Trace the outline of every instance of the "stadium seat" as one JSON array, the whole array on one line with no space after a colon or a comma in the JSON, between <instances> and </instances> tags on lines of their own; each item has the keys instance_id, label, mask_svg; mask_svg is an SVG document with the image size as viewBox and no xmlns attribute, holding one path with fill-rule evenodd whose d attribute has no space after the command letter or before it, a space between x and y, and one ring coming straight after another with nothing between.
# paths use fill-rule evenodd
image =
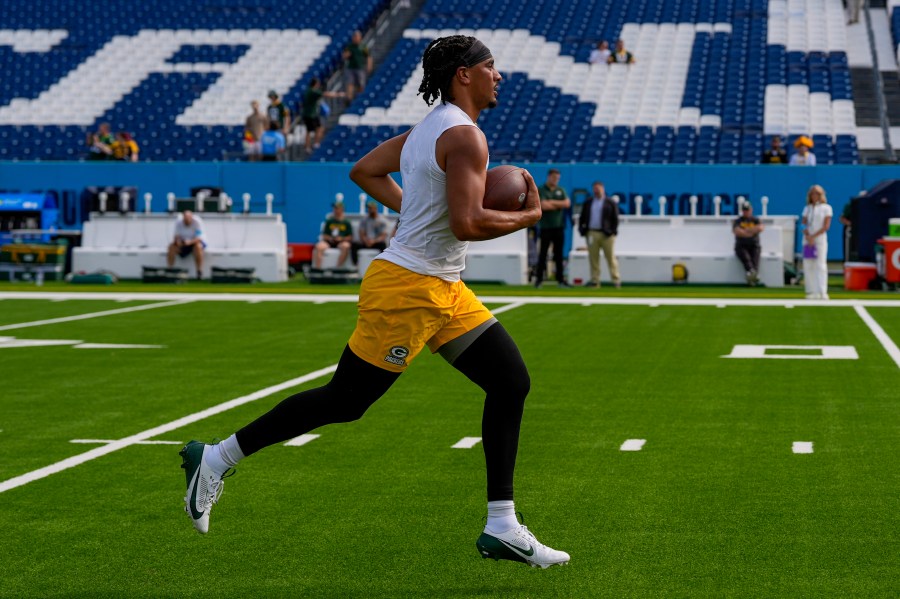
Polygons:
<instances>
[{"instance_id":1,"label":"stadium seat","mask_svg":"<svg viewBox=\"0 0 900 599\"><path fill-rule=\"evenodd\" d=\"M429 109L417 94L423 49L434 36L460 32L477 36L490 46L504 77L498 110L483 113L479 122L493 149L513 160L551 160L756 163L762 134L813 135L824 159L841 163L859 160L843 8L837 0L673 0L602 3L584 0L555 5L533 0L483 0L476 15L460 0L437 0L420 11L371 76L368 85L342 115L313 159L351 160L392 134L420 120ZM325 77L341 68L341 50L353 29L366 29L389 4L388 0L337 0L326 7L312 2L266 5L266 11L227 6L219 10L195 10L174 0L161 0L132 14L112 10L100 0L86 0L75 14L36 13L32 2L8 0L3 19L36 28L26 41L37 51L15 52L0 44L0 140L20 126L32 144L2 145L10 157L51 156L63 159L84 154L84 135L104 120L135 134L145 156L155 159L208 159L238 148L248 98L224 97L219 65L231 65L251 82L281 77L274 60L285 51L307 66L280 79L284 102L295 109L312 76ZM94 89L67 89L66 74L93 61L119 80L156 64L151 54L105 54L98 51L139 33L161 46L185 34L188 40L165 58L165 72L152 72L124 93L110 97L98 117L82 123L79 115L96 100ZM588 65L587 59L596 40L622 38L637 58L635 65ZM257 67L246 67L257 51L253 44L275 35L281 45L260 52ZM896 48L900 37L900 13L891 0L889 18ZM63 126L51 137L35 132L55 119ZM322 51L310 41L320 35L329 38ZM66 101L47 105L34 100L62 96ZM263 83L253 96L264 99ZM290 28L301 34L278 34ZM13 31L2 20L0 30ZM40 50L59 42L53 51Z\"/></svg>"}]
</instances>

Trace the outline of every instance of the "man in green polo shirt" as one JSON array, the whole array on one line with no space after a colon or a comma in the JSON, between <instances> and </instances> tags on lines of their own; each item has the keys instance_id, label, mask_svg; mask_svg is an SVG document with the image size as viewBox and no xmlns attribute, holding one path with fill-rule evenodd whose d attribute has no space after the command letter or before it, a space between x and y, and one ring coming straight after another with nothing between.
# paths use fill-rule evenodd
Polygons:
<instances>
[{"instance_id":1,"label":"man in green polo shirt","mask_svg":"<svg viewBox=\"0 0 900 599\"><path fill-rule=\"evenodd\" d=\"M564 247L566 223L566 210L572 205L564 189L559 186L560 170L553 168L548 171L547 181L539 189L543 216L539 222L540 238L540 247L536 273L535 287L539 288L542 284L546 270L546 264L549 247L553 246L556 279L559 287L570 287L564 276Z\"/></svg>"},{"instance_id":2,"label":"man in green polo shirt","mask_svg":"<svg viewBox=\"0 0 900 599\"><path fill-rule=\"evenodd\" d=\"M372 71L373 63L368 47L362 43L362 33L357 30L352 35L351 42L343 49L345 90L348 102L352 102L355 95L362 92L365 88L367 76Z\"/></svg>"},{"instance_id":3,"label":"man in green polo shirt","mask_svg":"<svg viewBox=\"0 0 900 599\"><path fill-rule=\"evenodd\" d=\"M338 248L340 252L337 267L341 269L346 261L351 248L353 233L352 224L345 216L344 203L339 201L333 204L333 212L327 215L322 227L320 238L315 247L314 260L314 268L321 269L323 257L326 249L331 248Z\"/></svg>"}]
</instances>

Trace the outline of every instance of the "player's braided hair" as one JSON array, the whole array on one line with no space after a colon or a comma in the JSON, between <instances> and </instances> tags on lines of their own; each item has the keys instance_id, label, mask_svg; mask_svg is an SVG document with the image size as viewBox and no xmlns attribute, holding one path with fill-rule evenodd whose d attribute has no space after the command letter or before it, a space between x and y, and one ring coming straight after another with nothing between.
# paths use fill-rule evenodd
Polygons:
<instances>
[{"instance_id":1,"label":"player's braided hair","mask_svg":"<svg viewBox=\"0 0 900 599\"><path fill-rule=\"evenodd\" d=\"M443 101L452 101L451 83L458 67L465 66L462 61L463 57L476 41L474 37L459 35L453 35L436 39L430 43L424 52L423 57L424 76L418 90L427 105L431 106L438 97Z\"/></svg>"}]
</instances>

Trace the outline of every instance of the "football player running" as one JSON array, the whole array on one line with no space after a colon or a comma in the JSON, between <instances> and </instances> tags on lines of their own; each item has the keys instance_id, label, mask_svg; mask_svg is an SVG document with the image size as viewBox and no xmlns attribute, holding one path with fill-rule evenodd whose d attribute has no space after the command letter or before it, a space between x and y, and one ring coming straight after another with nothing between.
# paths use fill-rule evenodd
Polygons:
<instances>
[{"instance_id":1,"label":"football player running","mask_svg":"<svg viewBox=\"0 0 900 599\"><path fill-rule=\"evenodd\" d=\"M512 560L543 568L568 563L570 555L543 545L515 516L513 480L524 402L530 388L529 374L514 340L461 279L468 241L493 239L533 225L542 217L537 187L530 175L526 175L529 191L523 208L513 213L485 209L482 204L489 155L486 138L476 123L481 110L496 107L500 77L488 47L473 37L454 35L433 40L423 54L424 77L419 91L428 105L441 101L415 128L378 146L355 164L349 176L369 195L400 214L400 225L388 248L371 263L361 284L357 325L341 357L332 379L325 386L295 394L217 445L189 442L181 451L187 481L186 508L198 532L207 533L211 508L221 493L224 474L246 456L328 424L356 421L383 395L426 345L485 391L482 431L487 477L487 523L475 545L484 558ZM401 172L402 188L390 177L393 172Z\"/></svg>"}]
</instances>

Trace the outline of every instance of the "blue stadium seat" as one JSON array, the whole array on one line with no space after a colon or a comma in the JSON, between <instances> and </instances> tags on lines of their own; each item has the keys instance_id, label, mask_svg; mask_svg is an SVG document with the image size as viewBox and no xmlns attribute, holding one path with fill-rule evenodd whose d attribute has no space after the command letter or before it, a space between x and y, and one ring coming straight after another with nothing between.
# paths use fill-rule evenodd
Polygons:
<instances>
[{"instance_id":1,"label":"blue stadium seat","mask_svg":"<svg viewBox=\"0 0 900 599\"><path fill-rule=\"evenodd\" d=\"M687 133L673 122L634 127L635 119L615 117L610 128L592 125L600 99L575 95L537 76L531 78L521 71L503 72L502 105L496 110L483 112L479 123L491 144L492 153L509 159L676 162L757 162L761 149L767 86L809 85L809 92L830 94L833 100L853 99L846 52L788 52L783 45L767 43L770 16L768 0L637 0L615 4L581 0L561 4L527 0L481 0L476 13L468 0L431 0L414 18L409 29L480 28L511 31L519 27L558 45L561 54L583 64L598 39L614 40L637 26L703 24L693 40L681 106L701 115ZM283 4L253 0L214 4L214 9L203 9L173 0L160 0L117 12L100 0L84 0L77 11L41 9L46 3L7 0L0 28L65 28L70 35L50 52L16 52L0 46L0 107L16 98L33 99L88 59L116 35L134 35L143 29L316 29L331 41L283 95L285 103L295 109L312 76L327 77L342 67L341 50L353 29L366 29L389 4L388 0L337 0L326 5L308 0ZM239 151L242 125L186 127L175 119L216 83L218 74L178 70L151 74L88 127L69 125L51 131L22 123L22 144L3 144L14 130L14 125L0 125L0 156L65 158L84 154L84 134L103 120L136 136L145 156L155 159L216 159L224 151ZM427 40L401 37L346 112L364 116L369 108L390 108L415 70ZM397 122L379 126L335 127L312 159L348 161L398 132ZM169 64L233 63L248 53L249 44L183 44L168 60ZM816 138L816 152L821 162L853 163L860 157L853 138ZM890 15L895 45L900 41L900 9ZM699 127L700 123L719 123L709 131ZM56 7L60 0L49 0L47 7Z\"/></svg>"}]
</instances>

